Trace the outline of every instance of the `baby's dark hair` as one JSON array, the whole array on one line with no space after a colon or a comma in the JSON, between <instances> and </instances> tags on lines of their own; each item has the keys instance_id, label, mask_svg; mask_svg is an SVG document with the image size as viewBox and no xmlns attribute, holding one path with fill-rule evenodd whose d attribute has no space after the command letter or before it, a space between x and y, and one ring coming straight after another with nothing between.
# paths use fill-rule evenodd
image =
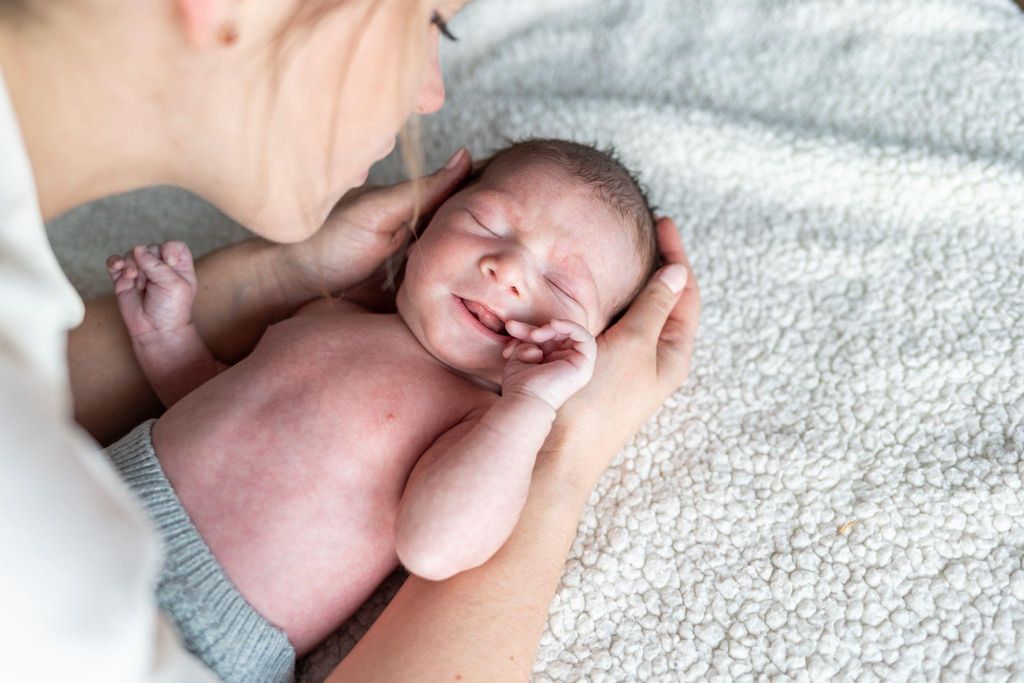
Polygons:
<instances>
[{"instance_id":1,"label":"baby's dark hair","mask_svg":"<svg viewBox=\"0 0 1024 683\"><path fill-rule=\"evenodd\" d=\"M654 210L642 185L629 169L621 163L613 149L602 150L593 145L552 138L531 138L510 143L489 157L478 161L465 184L471 184L481 178L489 167L499 160L544 160L556 164L568 174L589 186L598 198L610 207L633 228L633 239L642 263L642 277L625 301L619 302L611 322L618 319L660 265L660 257L657 244Z\"/></svg>"}]
</instances>

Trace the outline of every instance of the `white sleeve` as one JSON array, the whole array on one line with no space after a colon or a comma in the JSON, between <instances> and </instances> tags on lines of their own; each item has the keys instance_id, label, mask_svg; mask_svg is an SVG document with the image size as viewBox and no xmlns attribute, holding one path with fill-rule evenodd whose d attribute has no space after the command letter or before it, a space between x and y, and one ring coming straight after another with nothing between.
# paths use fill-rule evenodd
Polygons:
<instances>
[{"instance_id":1,"label":"white sleeve","mask_svg":"<svg viewBox=\"0 0 1024 683\"><path fill-rule=\"evenodd\" d=\"M153 587L160 561L159 543L144 514L90 438L76 426L58 414L45 385L9 358L0 357L0 554L0 649L5 681L63 680L144 683L215 681L214 676L181 646L179 639L156 608Z\"/></svg>"},{"instance_id":2,"label":"white sleeve","mask_svg":"<svg viewBox=\"0 0 1024 683\"><path fill-rule=\"evenodd\" d=\"M72 420L66 356L67 330L82 320L84 304L63 274L47 240L39 211L32 173L14 113L0 73L0 673L4 681L101 681L105 683L196 683L215 680L212 674L187 652L155 606L155 582L161 559L159 542L145 515L95 444Z\"/></svg>"}]
</instances>

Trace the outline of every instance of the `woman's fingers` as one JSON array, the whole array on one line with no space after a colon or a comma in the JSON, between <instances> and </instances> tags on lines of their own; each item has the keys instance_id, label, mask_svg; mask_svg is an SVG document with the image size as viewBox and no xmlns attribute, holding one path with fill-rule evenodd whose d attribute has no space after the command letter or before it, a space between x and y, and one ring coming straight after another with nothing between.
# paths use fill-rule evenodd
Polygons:
<instances>
[{"instance_id":1,"label":"woman's fingers","mask_svg":"<svg viewBox=\"0 0 1024 683\"><path fill-rule=\"evenodd\" d=\"M655 273L635 299L623 317L614 327L630 336L648 340L652 343L659 339L663 328L677 301L688 278L688 270L682 265L675 262L665 266Z\"/></svg>"},{"instance_id":2,"label":"woman's fingers","mask_svg":"<svg viewBox=\"0 0 1024 683\"><path fill-rule=\"evenodd\" d=\"M661 218L658 223L658 241L660 250L667 261L685 267L687 276L683 290L670 311L659 335L658 352L659 373L672 381L676 387L683 382L688 374L690 361L699 321L701 303L699 287L677 229L670 218Z\"/></svg>"},{"instance_id":3,"label":"woman's fingers","mask_svg":"<svg viewBox=\"0 0 1024 683\"><path fill-rule=\"evenodd\" d=\"M433 211L452 194L471 169L472 161L466 148L460 148L449 160L446 165L430 175L425 176L415 181L410 180L366 194L359 199L370 204L369 208L383 216L385 223L396 227L409 222L417 211L420 216Z\"/></svg>"},{"instance_id":4,"label":"woman's fingers","mask_svg":"<svg viewBox=\"0 0 1024 683\"><path fill-rule=\"evenodd\" d=\"M656 233L659 250L665 263L683 263L689 271L689 262L677 227L672 219L667 217L660 217L656 223Z\"/></svg>"},{"instance_id":5,"label":"woman's fingers","mask_svg":"<svg viewBox=\"0 0 1024 683\"><path fill-rule=\"evenodd\" d=\"M666 263L650 280L615 327L615 332L656 345L658 376L674 387L682 383L687 373L699 316L700 306L699 288L692 274L688 259L676 226L670 218L660 218L656 226L659 248Z\"/></svg>"}]
</instances>

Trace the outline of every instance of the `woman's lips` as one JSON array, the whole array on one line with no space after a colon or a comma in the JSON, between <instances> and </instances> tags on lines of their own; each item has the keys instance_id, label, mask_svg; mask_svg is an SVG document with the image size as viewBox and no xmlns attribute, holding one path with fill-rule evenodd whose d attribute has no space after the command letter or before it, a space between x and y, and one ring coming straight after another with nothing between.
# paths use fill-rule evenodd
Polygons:
<instances>
[{"instance_id":1,"label":"woman's lips","mask_svg":"<svg viewBox=\"0 0 1024 683\"><path fill-rule=\"evenodd\" d=\"M483 315L492 317L504 328L503 323L491 312L482 305L475 301L469 300L453 295L458 309L462 315L470 325L492 340L504 342L510 338L506 335L500 334L486 325L474 313L483 313Z\"/></svg>"}]
</instances>

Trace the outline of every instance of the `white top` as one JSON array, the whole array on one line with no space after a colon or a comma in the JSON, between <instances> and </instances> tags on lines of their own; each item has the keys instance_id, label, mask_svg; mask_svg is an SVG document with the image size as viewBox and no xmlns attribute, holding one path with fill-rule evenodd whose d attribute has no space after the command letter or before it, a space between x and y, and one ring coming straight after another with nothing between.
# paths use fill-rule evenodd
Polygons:
<instances>
[{"instance_id":1,"label":"white top","mask_svg":"<svg viewBox=\"0 0 1024 683\"><path fill-rule=\"evenodd\" d=\"M62 680L145 683L179 681L198 682L215 680L212 674L181 646L179 638L156 608L153 588L160 561L160 543L145 515L91 438L73 422L66 356L67 331L82 321L85 306L59 267L48 242L38 206L33 177L14 112L0 74L0 469L0 678L13 681Z\"/></svg>"}]
</instances>

